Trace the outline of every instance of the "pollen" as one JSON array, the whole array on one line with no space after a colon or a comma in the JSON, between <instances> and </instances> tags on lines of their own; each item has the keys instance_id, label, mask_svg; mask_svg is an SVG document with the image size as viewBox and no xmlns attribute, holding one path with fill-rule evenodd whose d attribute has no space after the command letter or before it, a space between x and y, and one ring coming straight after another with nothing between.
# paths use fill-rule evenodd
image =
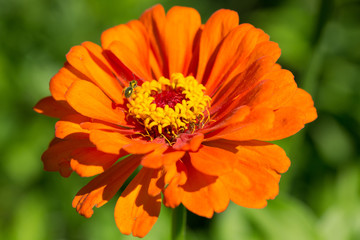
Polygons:
<instances>
[{"instance_id":1,"label":"pollen","mask_svg":"<svg viewBox=\"0 0 360 240\"><path fill-rule=\"evenodd\" d=\"M193 133L198 129L202 128L210 119L210 115L208 109L212 98L204 94L205 87L201 84L192 76L185 77L179 73L171 74L170 80L162 76L157 80L145 82L140 86L135 87L132 96L128 100L128 116L133 118L144 128L138 133L152 140L159 137L164 138L171 146L175 141L179 134L184 133Z\"/></svg>"}]
</instances>

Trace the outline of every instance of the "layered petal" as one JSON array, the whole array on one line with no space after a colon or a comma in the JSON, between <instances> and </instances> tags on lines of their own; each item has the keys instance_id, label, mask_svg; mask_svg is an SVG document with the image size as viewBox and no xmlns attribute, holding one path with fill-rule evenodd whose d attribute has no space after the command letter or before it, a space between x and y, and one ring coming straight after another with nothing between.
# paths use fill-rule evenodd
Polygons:
<instances>
[{"instance_id":1,"label":"layered petal","mask_svg":"<svg viewBox=\"0 0 360 240\"><path fill-rule=\"evenodd\" d=\"M127 126L118 126L114 124L108 123L101 121L97 122L93 121L92 122L84 121L79 124L83 130L101 130L105 131L116 132L126 135L130 135L135 134L135 131L133 126L125 125Z\"/></svg>"},{"instance_id":2,"label":"layered petal","mask_svg":"<svg viewBox=\"0 0 360 240\"><path fill-rule=\"evenodd\" d=\"M73 115L68 115L63 118L57 122L56 121L55 128L55 136L58 138L63 139L72 134L81 133L89 134L88 130L81 127L81 123L89 121L89 118L83 116L78 114L71 114Z\"/></svg>"},{"instance_id":3,"label":"layered petal","mask_svg":"<svg viewBox=\"0 0 360 240\"><path fill-rule=\"evenodd\" d=\"M274 117L275 115L274 122L272 128L268 129L268 130L263 132L257 139L261 140L270 141L282 139L293 135L303 128L305 123L305 115L300 111L299 111L294 107L284 107L279 109L274 112Z\"/></svg>"},{"instance_id":4,"label":"layered petal","mask_svg":"<svg viewBox=\"0 0 360 240\"><path fill-rule=\"evenodd\" d=\"M57 101L52 97L46 97L42 99L32 108L37 112L48 116L61 119L69 115L76 114L76 112L64 101Z\"/></svg>"},{"instance_id":5,"label":"layered petal","mask_svg":"<svg viewBox=\"0 0 360 240\"><path fill-rule=\"evenodd\" d=\"M103 152L113 154L119 154L121 149L126 145L130 144L131 140L131 139L128 138L117 132L111 132L99 130L94 130L90 132L90 141L96 145L97 149Z\"/></svg>"},{"instance_id":6,"label":"layered petal","mask_svg":"<svg viewBox=\"0 0 360 240\"><path fill-rule=\"evenodd\" d=\"M64 67L60 69L58 73L53 76L50 81L50 91L54 99L58 100L56 101L66 100L65 96L66 92L73 82L77 80L85 80L90 81L90 79L86 76L77 70L73 67L67 62L64 65Z\"/></svg>"},{"instance_id":7,"label":"layered petal","mask_svg":"<svg viewBox=\"0 0 360 240\"><path fill-rule=\"evenodd\" d=\"M287 102L285 106L290 106L294 107L299 111L303 113L305 121L304 123L308 123L314 121L317 117L317 112L314 106L314 103L312 99L311 95L304 90L299 88L297 88L295 93L293 97Z\"/></svg>"},{"instance_id":8,"label":"layered petal","mask_svg":"<svg viewBox=\"0 0 360 240\"><path fill-rule=\"evenodd\" d=\"M226 81L220 82L222 83L218 85L214 85L214 91L213 102L210 112L214 112L212 109L220 109L226 112L229 110L228 105L233 101L237 106L242 106L241 97L245 95L255 87L256 87L266 74L270 72L274 68L274 64L271 58L266 56L256 60L255 62L248 66L245 70L231 78ZM229 101L230 98L232 101Z\"/></svg>"},{"instance_id":9,"label":"layered petal","mask_svg":"<svg viewBox=\"0 0 360 240\"><path fill-rule=\"evenodd\" d=\"M103 51L101 47L93 43L89 42L84 42L81 46L77 46L73 47L67 55L67 59L70 64L77 70L86 76L104 92L110 98L117 104L122 104L124 99L122 93L123 88L117 78L116 79L115 71L108 62L108 61L103 54Z\"/></svg>"},{"instance_id":10,"label":"layered petal","mask_svg":"<svg viewBox=\"0 0 360 240\"><path fill-rule=\"evenodd\" d=\"M116 162L120 155L109 154L99 151L94 147L89 147L87 148L79 148L73 151L71 155L70 165L73 170L82 177L90 177L101 173L108 169L112 164Z\"/></svg>"},{"instance_id":11,"label":"layered petal","mask_svg":"<svg viewBox=\"0 0 360 240\"><path fill-rule=\"evenodd\" d=\"M189 152L191 164L199 171L208 175L217 176L231 171L235 162L235 157L233 153L224 150L220 148L215 148L207 146L202 146L198 152Z\"/></svg>"},{"instance_id":12,"label":"layered petal","mask_svg":"<svg viewBox=\"0 0 360 240\"><path fill-rule=\"evenodd\" d=\"M67 101L76 111L85 116L96 119L120 125L126 125L125 118L125 113L121 109L117 108L113 109L113 103L100 89L90 82L81 80L73 83L67 92L65 98L66 96Z\"/></svg>"},{"instance_id":13,"label":"layered petal","mask_svg":"<svg viewBox=\"0 0 360 240\"><path fill-rule=\"evenodd\" d=\"M273 87L271 97L261 103L259 100L259 103L272 109L277 109L284 105L293 98L297 91L297 86L293 75L290 71L283 69L274 70L269 73L264 75L263 79L273 83Z\"/></svg>"},{"instance_id":14,"label":"layered petal","mask_svg":"<svg viewBox=\"0 0 360 240\"><path fill-rule=\"evenodd\" d=\"M182 201L183 191L184 193L183 188L179 187L181 185L185 184L187 180L187 170L185 164L181 161L177 161L176 164L173 164L165 167L166 171L164 178L164 184L167 184L167 187L163 189L163 193L164 197L163 202L165 206L173 208L177 207L181 202Z\"/></svg>"},{"instance_id":15,"label":"layered petal","mask_svg":"<svg viewBox=\"0 0 360 240\"><path fill-rule=\"evenodd\" d=\"M251 165L240 164L232 172L225 175L220 176L219 179L223 184L227 190L230 199L235 203L241 206L251 208L264 208L267 204L267 200L275 198L278 193L278 183L280 179L280 176L275 176L264 170Z\"/></svg>"},{"instance_id":16,"label":"layered petal","mask_svg":"<svg viewBox=\"0 0 360 240\"><path fill-rule=\"evenodd\" d=\"M129 153L134 154L145 154L153 151L158 148L160 148L165 145L162 143L150 142L139 140L134 140L129 138L118 132L106 131L98 130L90 131L90 141L94 143L100 151L113 154L119 154L122 149Z\"/></svg>"},{"instance_id":17,"label":"layered petal","mask_svg":"<svg viewBox=\"0 0 360 240\"><path fill-rule=\"evenodd\" d=\"M202 133L199 133L195 134L180 134L176 142L172 147L174 149L180 151L190 151L194 152L198 150L204 138L204 136Z\"/></svg>"},{"instance_id":18,"label":"layered petal","mask_svg":"<svg viewBox=\"0 0 360 240\"><path fill-rule=\"evenodd\" d=\"M228 205L229 201L229 196L225 187L222 182L219 181L218 177L208 175L202 173L194 168L190 162L185 160L186 162L187 176L187 180L185 184L179 187L183 188L182 194L182 198L181 202L188 210L200 216L211 218L214 212L221 212L225 210Z\"/></svg>"},{"instance_id":19,"label":"layered petal","mask_svg":"<svg viewBox=\"0 0 360 240\"><path fill-rule=\"evenodd\" d=\"M212 141L206 142L205 141L204 145L209 146L230 152L236 155L236 159L240 158L242 162L243 160L269 170L275 173L282 173L286 172L290 165L290 161L286 155L284 150L280 147L274 144L260 141L253 140L249 141L234 141L222 139ZM233 164L234 167L237 164Z\"/></svg>"},{"instance_id":20,"label":"layered petal","mask_svg":"<svg viewBox=\"0 0 360 240\"><path fill-rule=\"evenodd\" d=\"M70 161L72 157L72 154L75 150L86 147L95 147L86 137L88 136L81 134L74 134L70 136L63 140L58 139L54 139L47 150L43 154L41 158L43 162L45 171L59 171L62 176L67 177L71 174L72 170L70 165Z\"/></svg>"},{"instance_id":21,"label":"layered petal","mask_svg":"<svg viewBox=\"0 0 360 240\"><path fill-rule=\"evenodd\" d=\"M100 175L96 177L80 190L75 197L72 204L75 209L82 215L88 218L92 216L93 212L93 207L95 206L98 208L102 206L108 202L113 197L123 184L125 181L139 165L141 156L133 156L128 157L121 161L117 163Z\"/></svg>"},{"instance_id":22,"label":"layered petal","mask_svg":"<svg viewBox=\"0 0 360 240\"><path fill-rule=\"evenodd\" d=\"M169 150L167 146L161 146L145 156L142 160L141 164L145 167L157 169L160 168L165 165L170 165L174 163L182 157L185 153L185 151L179 151Z\"/></svg>"},{"instance_id":23,"label":"layered petal","mask_svg":"<svg viewBox=\"0 0 360 240\"><path fill-rule=\"evenodd\" d=\"M161 204L161 195L152 196L148 194L148 190L150 182L155 170L143 168L140 171L130 183L121 195L116 204L115 209L115 221L117 226L123 234L131 234L137 237L144 237L149 232L156 221L160 212Z\"/></svg>"},{"instance_id":24,"label":"layered petal","mask_svg":"<svg viewBox=\"0 0 360 240\"><path fill-rule=\"evenodd\" d=\"M274 123L275 116L273 111L269 109L265 108L256 108L251 111L242 121L233 123L217 129L211 132L208 132L205 136L206 140L212 140L221 138L231 140L244 140L259 139L263 133L271 129Z\"/></svg>"},{"instance_id":25,"label":"layered petal","mask_svg":"<svg viewBox=\"0 0 360 240\"><path fill-rule=\"evenodd\" d=\"M158 4L144 12L140 18L140 20L144 25L148 33L151 47L150 56L149 60L152 71L156 78L163 76L169 76L168 63L166 57L163 32L164 32L166 15L165 16L165 11L162 5Z\"/></svg>"},{"instance_id":26,"label":"layered petal","mask_svg":"<svg viewBox=\"0 0 360 240\"><path fill-rule=\"evenodd\" d=\"M258 139L261 140L270 141L282 139L293 135L299 131L303 128L305 124L316 119L317 115L316 110L313 105L313 102L310 95L302 89L296 88L293 95L292 95L285 101L281 104L279 109L274 110L274 117L275 115L273 126L262 134ZM274 105L274 98L273 98L271 100Z\"/></svg>"},{"instance_id":27,"label":"layered petal","mask_svg":"<svg viewBox=\"0 0 360 240\"><path fill-rule=\"evenodd\" d=\"M205 72L206 67L211 65L213 61L212 57L217 48L226 35L234 28L239 24L239 18L237 12L229 10L222 9L215 12L208 20L204 26L201 36L199 47L199 58L197 68L197 73L196 77L199 82L202 82L202 79Z\"/></svg>"},{"instance_id":28,"label":"layered petal","mask_svg":"<svg viewBox=\"0 0 360 240\"><path fill-rule=\"evenodd\" d=\"M276 145L269 143L258 141L247 141L243 142L224 140L216 140L208 142L204 144L232 152L235 156L236 161L232 170L232 171L219 175L219 179L226 188L230 198L235 203L245 207L256 208L260 208L266 206L268 199L273 199L278 193L278 183L280 179L280 173L284 173L290 165L290 162L283 149Z\"/></svg>"},{"instance_id":29,"label":"layered petal","mask_svg":"<svg viewBox=\"0 0 360 240\"><path fill-rule=\"evenodd\" d=\"M207 89L207 92L212 98L219 87L226 85L236 76L248 69L253 63L248 61L253 51L260 42L264 41L263 31L255 28L249 24L241 24L232 30L226 37L219 47L218 52L214 61L214 65L208 70L208 75L203 76L206 80L205 85ZM260 57L255 60L259 62ZM272 60L272 65L276 62Z\"/></svg>"},{"instance_id":30,"label":"layered petal","mask_svg":"<svg viewBox=\"0 0 360 240\"><path fill-rule=\"evenodd\" d=\"M194 40L200 28L201 24L201 19L199 14L194 8L180 7L177 6L170 9L166 15L166 19L164 33L164 44L166 55L168 61L169 73L187 73L189 68L190 63L193 55Z\"/></svg>"},{"instance_id":31,"label":"layered petal","mask_svg":"<svg viewBox=\"0 0 360 240\"><path fill-rule=\"evenodd\" d=\"M125 66L130 71L141 79L151 80L152 79L149 60L150 54L150 44L148 36L146 30L141 22L134 20L125 25L119 25L115 27L109 29L103 33L101 38L103 47L108 50L116 57L119 62Z\"/></svg>"}]
</instances>

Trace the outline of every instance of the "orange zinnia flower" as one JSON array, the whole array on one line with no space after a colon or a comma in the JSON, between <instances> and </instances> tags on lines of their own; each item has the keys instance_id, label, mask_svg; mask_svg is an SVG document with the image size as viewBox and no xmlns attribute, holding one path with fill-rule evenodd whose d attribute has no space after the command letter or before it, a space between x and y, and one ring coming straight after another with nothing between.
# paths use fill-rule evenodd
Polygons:
<instances>
[{"instance_id":1,"label":"orange zinnia flower","mask_svg":"<svg viewBox=\"0 0 360 240\"><path fill-rule=\"evenodd\" d=\"M141 237L145 236L157 220L162 202L165 206L175 208L181 203L190 211L198 215L210 218L214 212L221 212L226 209L230 200L241 206L252 208L262 208L277 195L280 175L288 169L290 162L282 148L267 142L291 136L317 117L311 96L303 90L298 88L291 73L275 63L281 54L277 44L270 41L267 34L249 24L239 24L238 13L228 10L219 10L203 25L197 10L185 7L172 7L166 15L162 5L157 5L147 11L137 20L108 29L101 35L101 46L89 42L73 47L66 56L67 61L62 69L51 79L50 86L51 96L43 99L34 107L37 112L60 119L56 124L55 137L41 158L47 171L59 171L62 176L67 177L74 171L82 177L98 175L79 191L73 201L73 205L82 216L89 217L93 214L93 206L100 207L110 200L134 171L141 166L139 171L119 197L115 207L115 222L122 233Z\"/></svg>"}]
</instances>

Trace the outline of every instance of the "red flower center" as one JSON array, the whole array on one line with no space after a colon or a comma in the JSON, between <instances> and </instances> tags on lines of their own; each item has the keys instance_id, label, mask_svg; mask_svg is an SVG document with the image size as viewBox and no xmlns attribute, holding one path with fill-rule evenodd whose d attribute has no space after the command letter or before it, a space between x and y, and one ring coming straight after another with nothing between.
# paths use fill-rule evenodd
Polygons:
<instances>
[{"instance_id":1,"label":"red flower center","mask_svg":"<svg viewBox=\"0 0 360 240\"><path fill-rule=\"evenodd\" d=\"M170 89L157 93L151 97L153 97L155 98L153 102L154 103L155 103L157 107L159 107L164 108L166 104L167 105L171 108L174 108L177 103L181 103L185 98L185 94L183 94L181 89L177 88L179 89Z\"/></svg>"}]
</instances>

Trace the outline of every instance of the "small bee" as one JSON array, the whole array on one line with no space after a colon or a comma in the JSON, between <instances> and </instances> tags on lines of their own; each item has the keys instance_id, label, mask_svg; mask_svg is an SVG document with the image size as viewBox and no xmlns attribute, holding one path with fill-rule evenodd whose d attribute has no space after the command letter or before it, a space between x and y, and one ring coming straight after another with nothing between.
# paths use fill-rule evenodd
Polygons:
<instances>
[{"instance_id":1,"label":"small bee","mask_svg":"<svg viewBox=\"0 0 360 240\"><path fill-rule=\"evenodd\" d=\"M124 90L124 94L126 98L132 97L131 96L134 91L134 90L137 86L137 82L136 80L132 80L129 85L129 87L128 87Z\"/></svg>"}]
</instances>

